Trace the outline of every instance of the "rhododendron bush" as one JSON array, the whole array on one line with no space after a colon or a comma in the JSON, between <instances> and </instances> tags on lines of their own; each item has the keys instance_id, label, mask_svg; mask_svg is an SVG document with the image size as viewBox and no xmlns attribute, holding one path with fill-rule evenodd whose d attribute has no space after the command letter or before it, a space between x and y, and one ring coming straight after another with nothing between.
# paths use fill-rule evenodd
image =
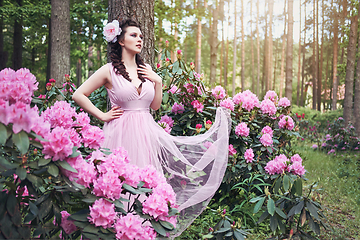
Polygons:
<instances>
[{"instance_id":1,"label":"rhododendron bush","mask_svg":"<svg viewBox=\"0 0 360 240\"><path fill-rule=\"evenodd\" d=\"M9 239L51 238L58 235L63 239L76 239L82 237L89 239L154 239L158 236L165 236L175 229L177 223L175 193L162 174L157 172L153 166L142 168L130 164L127 152L122 147L112 151L100 148L105 136L99 127L91 125L89 116L83 112L79 112L66 101L53 101L54 105L49 104L53 95L44 95L48 105L41 113L36 105L30 104L33 93L37 88L36 78L26 69L21 69L15 72L11 69L5 69L0 72L0 84L3 88L0 97L0 142L1 146L0 171L0 220L0 238ZM17 94L10 90L10 85L16 85ZM162 120L172 126L169 117ZM51 80L48 91L55 81ZM72 85L66 84L65 89Z\"/></svg>"},{"instance_id":2,"label":"rhododendron bush","mask_svg":"<svg viewBox=\"0 0 360 240\"><path fill-rule=\"evenodd\" d=\"M310 193L303 192L306 171L302 163L302 158L292 149L291 144L292 139L300 137L296 123L292 117L290 101L286 98L279 98L275 91L268 91L262 100L249 90L236 93L232 98L221 85L210 88L204 85L204 76L194 72L194 64L188 65L179 58L174 63L165 60L170 54L168 49L164 49L162 55L163 65L158 64L157 72L164 80L164 94L161 112L156 114L160 124L173 135L192 135L207 132L215 118L216 107L228 108L232 121L229 143L229 158L228 167L222 185L213 198L212 208L227 208L230 215L219 213L220 222L212 228L206 238L222 239L226 236L233 236L237 239L242 239L246 234L241 230L241 226L245 228L255 228L257 223L265 222L270 225L271 232L282 238L288 236L290 229L294 227L294 235L299 236L314 233L318 234L323 223L323 217L320 205L310 197ZM239 220L233 223L230 218Z\"/></svg>"}]
</instances>

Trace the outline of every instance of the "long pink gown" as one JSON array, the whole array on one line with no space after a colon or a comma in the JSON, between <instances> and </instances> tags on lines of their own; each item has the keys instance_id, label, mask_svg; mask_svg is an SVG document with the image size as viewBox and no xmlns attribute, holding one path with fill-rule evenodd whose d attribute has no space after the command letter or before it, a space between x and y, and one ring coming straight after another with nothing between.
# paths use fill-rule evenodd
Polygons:
<instances>
[{"instance_id":1,"label":"long pink gown","mask_svg":"<svg viewBox=\"0 0 360 240\"><path fill-rule=\"evenodd\" d=\"M179 236L205 208L220 185L225 172L228 160L228 149L229 133L231 122L229 112L223 108L217 109L215 122L209 130L204 134L188 137L170 135L155 122L149 111L149 107L154 98L155 92L153 83L148 80L143 83L140 94L135 86L121 75L116 74L111 63L109 63L113 88L107 90L112 106L119 106L125 111L121 117L105 124L103 128L105 136L104 148L115 149L121 146L128 151L130 162L140 167L146 166L150 164L165 175L175 191L180 212L175 236Z\"/></svg>"}]
</instances>

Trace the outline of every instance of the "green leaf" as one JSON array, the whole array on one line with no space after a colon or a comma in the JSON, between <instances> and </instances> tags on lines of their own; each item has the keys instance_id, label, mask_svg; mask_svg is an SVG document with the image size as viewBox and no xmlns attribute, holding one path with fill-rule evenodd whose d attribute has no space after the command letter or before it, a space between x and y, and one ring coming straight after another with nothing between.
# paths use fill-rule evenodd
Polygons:
<instances>
[{"instance_id":1,"label":"green leaf","mask_svg":"<svg viewBox=\"0 0 360 240\"><path fill-rule=\"evenodd\" d=\"M164 92L162 100L162 103L165 104L168 102L169 98L169 93L168 92Z\"/></svg>"},{"instance_id":2,"label":"green leaf","mask_svg":"<svg viewBox=\"0 0 360 240\"><path fill-rule=\"evenodd\" d=\"M22 181L23 180L26 178L27 173L26 169L21 166L20 166L16 169L16 173Z\"/></svg>"},{"instance_id":3,"label":"green leaf","mask_svg":"<svg viewBox=\"0 0 360 240\"><path fill-rule=\"evenodd\" d=\"M319 222L320 220L319 216L317 212L318 210L311 202L307 201L306 204L307 209L308 209L312 216L316 218Z\"/></svg>"},{"instance_id":4,"label":"green leaf","mask_svg":"<svg viewBox=\"0 0 360 240\"><path fill-rule=\"evenodd\" d=\"M131 186L127 184L124 183L123 186L123 188L133 194L142 194L142 192L137 190Z\"/></svg>"},{"instance_id":5,"label":"green leaf","mask_svg":"<svg viewBox=\"0 0 360 240\"><path fill-rule=\"evenodd\" d=\"M73 220L81 222L87 222L88 224L88 219L90 211L88 210L90 209L85 209L81 210L69 216L70 220Z\"/></svg>"},{"instance_id":6,"label":"green leaf","mask_svg":"<svg viewBox=\"0 0 360 240\"><path fill-rule=\"evenodd\" d=\"M81 154L78 150L77 152L77 147L74 147L73 149L73 153L68 157L70 158L74 158L80 155Z\"/></svg>"},{"instance_id":7,"label":"green leaf","mask_svg":"<svg viewBox=\"0 0 360 240\"><path fill-rule=\"evenodd\" d=\"M232 229L230 228L232 227L225 227L221 228L214 233L221 233L226 232Z\"/></svg>"},{"instance_id":8,"label":"green leaf","mask_svg":"<svg viewBox=\"0 0 360 240\"><path fill-rule=\"evenodd\" d=\"M254 208L253 214L254 212L254 214L258 212L262 206L265 200L265 197L262 197L262 199L258 201Z\"/></svg>"},{"instance_id":9,"label":"green leaf","mask_svg":"<svg viewBox=\"0 0 360 240\"><path fill-rule=\"evenodd\" d=\"M93 233L94 234L98 233L99 230L100 229L91 224L87 225L83 230L83 232Z\"/></svg>"},{"instance_id":10,"label":"green leaf","mask_svg":"<svg viewBox=\"0 0 360 240\"><path fill-rule=\"evenodd\" d=\"M280 208L276 207L275 210L278 215L284 219L286 219L286 215Z\"/></svg>"},{"instance_id":11,"label":"green leaf","mask_svg":"<svg viewBox=\"0 0 360 240\"><path fill-rule=\"evenodd\" d=\"M287 192L289 190L290 184L290 180L288 176L286 175L284 175L283 178L283 186L285 191Z\"/></svg>"},{"instance_id":12,"label":"green leaf","mask_svg":"<svg viewBox=\"0 0 360 240\"><path fill-rule=\"evenodd\" d=\"M245 240L244 236L240 233L238 231L234 231L234 235L237 240Z\"/></svg>"},{"instance_id":13,"label":"green leaf","mask_svg":"<svg viewBox=\"0 0 360 240\"><path fill-rule=\"evenodd\" d=\"M320 227L318 223L316 223L310 216L309 221L309 226L311 230L317 234L320 234Z\"/></svg>"},{"instance_id":14,"label":"green leaf","mask_svg":"<svg viewBox=\"0 0 360 240\"><path fill-rule=\"evenodd\" d=\"M275 184L274 191L273 191L276 195L278 193L281 186L282 179L280 178L278 178Z\"/></svg>"},{"instance_id":15,"label":"green leaf","mask_svg":"<svg viewBox=\"0 0 360 240\"><path fill-rule=\"evenodd\" d=\"M1 173L4 169L8 170L13 169L18 167L19 165L15 163L11 163L6 160L6 159L1 157L0 160L0 171Z\"/></svg>"},{"instance_id":16,"label":"green leaf","mask_svg":"<svg viewBox=\"0 0 360 240\"><path fill-rule=\"evenodd\" d=\"M62 167L64 169L74 173L78 173L78 171L73 168L68 162L64 161L57 161L56 163L60 165L60 167Z\"/></svg>"},{"instance_id":17,"label":"green leaf","mask_svg":"<svg viewBox=\"0 0 360 240\"><path fill-rule=\"evenodd\" d=\"M48 164L51 160L51 158L46 159L44 158L40 158L38 162L38 166L44 166Z\"/></svg>"},{"instance_id":18,"label":"green leaf","mask_svg":"<svg viewBox=\"0 0 360 240\"><path fill-rule=\"evenodd\" d=\"M43 182L42 178L38 177L35 175L31 174L27 174L27 177L26 177L29 181L33 183L35 187L39 187L42 186Z\"/></svg>"},{"instance_id":19,"label":"green leaf","mask_svg":"<svg viewBox=\"0 0 360 240\"><path fill-rule=\"evenodd\" d=\"M275 232L278 225L278 222L276 216L271 216L270 221L270 227L273 232Z\"/></svg>"},{"instance_id":20,"label":"green leaf","mask_svg":"<svg viewBox=\"0 0 360 240\"><path fill-rule=\"evenodd\" d=\"M17 201L16 197L12 194L11 193L8 197L8 199L6 203L6 208L10 216L13 216L15 213L17 202Z\"/></svg>"},{"instance_id":21,"label":"green leaf","mask_svg":"<svg viewBox=\"0 0 360 240\"><path fill-rule=\"evenodd\" d=\"M33 202L29 201L29 205L31 213L35 216L33 217L37 216L37 215L39 211L37 207Z\"/></svg>"},{"instance_id":22,"label":"green leaf","mask_svg":"<svg viewBox=\"0 0 360 240\"><path fill-rule=\"evenodd\" d=\"M257 197L250 199L251 200L248 202L253 203L257 202L263 198L265 198L260 196L258 197Z\"/></svg>"},{"instance_id":23,"label":"green leaf","mask_svg":"<svg viewBox=\"0 0 360 240\"><path fill-rule=\"evenodd\" d=\"M48 170L49 174L50 174L55 177L57 177L59 174L59 168L53 163L51 163L48 168Z\"/></svg>"},{"instance_id":24,"label":"green leaf","mask_svg":"<svg viewBox=\"0 0 360 240\"><path fill-rule=\"evenodd\" d=\"M0 125L0 144L3 145L5 144L8 137L7 129L1 122Z\"/></svg>"},{"instance_id":25,"label":"green leaf","mask_svg":"<svg viewBox=\"0 0 360 240\"><path fill-rule=\"evenodd\" d=\"M298 196L302 196L302 188L303 190L302 185L302 179L300 178L298 178L295 182L294 184L296 192L296 193Z\"/></svg>"},{"instance_id":26,"label":"green leaf","mask_svg":"<svg viewBox=\"0 0 360 240\"><path fill-rule=\"evenodd\" d=\"M151 223L155 231L161 235L165 237L166 235L166 230L162 227L160 223L154 220L151 220Z\"/></svg>"},{"instance_id":27,"label":"green leaf","mask_svg":"<svg viewBox=\"0 0 360 240\"><path fill-rule=\"evenodd\" d=\"M275 212L275 203L273 199L271 198L270 197L267 204L267 208L270 215L273 216Z\"/></svg>"},{"instance_id":28,"label":"green leaf","mask_svg":"<svg viewBox=\"0 0 360 240\"><path fill-rule=\"evenodd\" d=\"M27 134L23 131L20 132L16 134L13 134L12 139L14 143L19 150L21 154L25 154L28 150L29 146L29 138Z\"/></svg>"},{"instance_id":29,"label":"green leaf","mask_svg":"<svg viewBox=\"0 0 360 240\"><path fill-rule=\"evenodd\" d=\"M159 223L165 228L171 231L171 230L175 229L174 228L173 224L170 223L166 221L159 220Z\"/></svg>"}]
</instances>

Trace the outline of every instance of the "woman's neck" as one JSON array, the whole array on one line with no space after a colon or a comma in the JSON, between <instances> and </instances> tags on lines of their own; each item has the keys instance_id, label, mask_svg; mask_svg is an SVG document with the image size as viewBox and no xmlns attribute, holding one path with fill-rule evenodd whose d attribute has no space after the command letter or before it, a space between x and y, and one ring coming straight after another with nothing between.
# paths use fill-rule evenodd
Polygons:
<instances>
[{"instance_id":1,"label":"woman's neck","mask_svg":"<svg viewBox=\"0 0 360 240\"><path fill-rule=\"evenodd\" d=\"M137 68L136 60L136 56L135 54L124 51L124 50L123 48L122 56L122 60L124 64L126 67L127 68Z\"/></svg>"}]
</instances>

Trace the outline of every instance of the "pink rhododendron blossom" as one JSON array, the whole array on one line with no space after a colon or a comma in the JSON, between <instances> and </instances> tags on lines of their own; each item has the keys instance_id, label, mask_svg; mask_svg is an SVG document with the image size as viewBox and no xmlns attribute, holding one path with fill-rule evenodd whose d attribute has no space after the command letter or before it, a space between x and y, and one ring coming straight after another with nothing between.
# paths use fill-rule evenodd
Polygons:
<instances>
[{"instance_id":1,"label":"pink rhododendron blossom","mask_svg":"<svg viewBox=\"0 0 360 240\"><path fill-rule=\"evenodd\" d=\"M68 220L68 217L72 214L70 214L66 211L61 211L61 223L60 225L65 232L66 234L70 234L75 231L77 230L77 228L74 224L72 220ZM53 224L56 225L56 217L54 217Z\"/></svg>"},{"instance_id":2,"label":"pink rhododendron blossom","mask_svg":"<svg viewBox=\"0 0 360 240\"><path fill-rule=\"evenodd\" d=\"M174 121L170 116L166 115L163 115L165 116L162 116L159 122L164 122L168 124L172 129Z\"/></svg>"},{"instance_id":3,"label":"pink rhododendron blossom","mask_svg":"<svg viewBox=\"0 0 360 240\"><path fill-rule=\"evenodd\" d=\"M267 173L271 175L277 174L281 174L286 170L287 166L287 162L289 162L289 159L283 154L280 155L275 157L275 159L268 162L264 168Z\"/></svg>"},{"instance_id":4,"label":"pink rhododendron blossom","mask_svg":"<svg viewBox=\"0 0 360 240\"><path fill-rule=\"evenodd\" d=\"M179 105L176 101L172 107L172 110L171 111L176 114L182 114L184 111L184 106L180 103Z\"/></svg>"},{"instance_id":5,"label":"pink rhododendron blossom","mask_svg":"<svg viewBox=\"0 0 360 240\"><path fill-rule=\"evenodd\" d=\"M39 135L44 138L50 133L50 127L51 127L49 122L45 121L44 120L42 116L36 116L38 117L34 117L34 125L32 127L32 131L33 131L38 135Z\"/></svg>"},{"instance_id":6,"label":"pink rhododendron blossom","mask_svg":"<svg viewBox=\"0 0 360 240\"><path fill-rule=\"evenodd\" d=\"M113 172L109 172L107 173L102 175L93 181L94 185L93 193L97 196L102 196L110 199L113 200L119 199L121 195L122 187L123 184L119 178L118 174L116 174Z\"/></svg>"},{"instance_id":7,"label":"pink rhododendron blossom","mask_svg":"<svg viewBox=\"0 0 360 240\"><path fill-rule=\"evenodd\" d=\"M163 182L161 183L153 189L153 195L158 195L162 197L165 201L169 202L172 207L174 207L176 203L176 195L172 187L167 183Z\"/></svg>"},{"instance_id":8,"label":"pink rhododendron blossom","mask_svg":"<svg viewBox=\"0 0 360 240\"><path fill-rule=\"evenodd\" d=\"M262 135L260 139L260 143L261 142L263 146L268 147L268 146L272 146L273 142L271 135L268 133L266 133Z\"/></svg>"},{"instance_id":9,"label":"pink rhododendron blossom","mask_svg":"<svg viewBox=\"0 0 360 240\"><path fill-rule=\"evenodd\" d=\"M246 137L249 135L250 130L245 122L242 122L238 124L235 128L235 133L237 136L241 136Z\"/></svg>"},{"instance_id":10,"label":"pink rhododendron blossom","mask_svg":"<svg viewBox=\"0 0 360 240\"><path fill-rule=\"evenodd\" d=\"M233 156L234 155L238 152L236 150L231 143L230 145L229 143L229 148L228 146L229 150L229 154Z\"/></svg>"},{"instance_id":11,"label":"pink rhododendron blossom","mask_svg":"<svg viewBox=\"0 0 360 240\"><path fill-rule=\"evenodd\" d=\"M216 99L220 100L221 99L225 98L226 95L225 90L222 86L217 86L211 90L212 94L215 98Z\"/></svg>"},{"instance_id":12,"label":"pink rhododendron blossom","mask_svg":"<svg viewBox=\"0 0 360 240\"><path fill-rule=\"evenodd\" d=\"M69 137L72 142L75 145L73 146L80 147L81 145L81 140L80 136L74 128L70 128L69 131Z\"/></svg>"},{"instance_id":13,"label":"pink rhododendron blossom","mask_svg":"<svg viewBox=\"0 0 360 240\"><path fill-rule=\"evenodd\" d=\"M167 216L168 214L168 205L166 200L160 195L156 194L153 194L149 196L142 205L143 207L142 209L143 213L148 214L151 216L155 217L153 218L157 218L160 216Z\"/></svg>"},{"instance_id":14,"label":"pink rhododendron blossom","mask_svg":"<svg viewBox=\"0 0 360 240\"><path fill-rule=\"evenodd\" d=\"M107 228L111 227L114 223L114 221L116 218L115 205L106 200L102 198L99 198L101 199L95 201L93 205L89 207L90 211L90 217L88 217L89 221L96 226L96 227L101 226L106 229Z\"/></svg>"},{"instance_id":15,"label":"pink rhododendron blossom","mask_svg":"<svg viewBox=\"0 0 360 240\"><path fill-rule=\"evenodd\" d=\"M259 101L258 97L249 90L244 91L244 92L236 94L233 98L233 102L236 104L242 105L241 106L242 108L248 111L254 110L252 109L255 107L259 107Z\"/></svg>"},{"instance_id":16,"label":"pink rhododendron blossom","mask_svg":"<svg viewBox=\"0 0 360 240\"><path fill-rule=\"evenodd\" d=\"M318 147L318 145L317 144L313 144L312 147L313 149L317 149Z\"/></svg>"},{"instance_id":17,"label":"pink rhododendron blossom","mask_svg":"<svg viewBox=\"0 0 360 240\"><path fill-rule=\"evenodd\" d=\"M145 183L144 186L146 188L154 188L158 186L158 185L162 183L166 183L166 180L164 176L156 171L155 167L151 165L147 166L147 167L140 170L140 176L142 177L139 179Z\"/></svg>"},{"instance_id":18,"label":"pink rhododendron blossom","mask_svg":"<svg viewBox=\"0 0 360 240\"><path fill-rule=\"evenodd\" d=\"M120 216L120 217L116 222L114 226L116 231L116 237L117 239L126 240L140 240L145 239L152 240L156 238L156 232L149 226L142 227L142 223L143 219L137 215L130 213L125 216Z\"/></svg>"},{"instance_id":19,"label":"pink rhododendron blossom","mask_svg":"<svg viewBox=\"0 0 360 240\"><path fill-rule=\"evenodd\" d=\"M277 110L275 104L271 100L267 99L266 99L262 101L260 105L260 108L263 114L275 115L273 114L275 114Z\"/></svg>"},{"instance_id":20,"label":"pink rhododendron blossom","mask_svg":"<svg viewBox=\"0 0 360 240\"><path fill-rule=\"evenodd\" d=\"M60 169L63 174L68 177L70 181L74 181L77 180L78 176L78 173L82 166L83 162L85 162L85 161L81 155L81 153L79 156L72 158L65 158L64 160L72 167L77 171L76 173L74 172L69 171L65 169L61 168Z\"/></svg>"},{"instance_id":21,"label":"pink rhododendron blossom","mask_svg":"<svg viewBox=\"0 0 360 240\"><path fill-rule=\"evenodd\" d=\"M171 87L172 88L167 91L170 92L173 94L175 94L178 89L179 88L175 85L174 85Z\"/></svg>"},{"instance_id":22,"label":"pink rhododendron blossom","mask_svg":"<svg viewBox=\"0 0 360 240\"><path fill-rule=\"evenodd\" d=\"M8 113L10 110L9 106L9 102L2 99L0 99L0 122L4 124L4 125L8 125L10 122L10 118L11 120L9 113Z\"/></svg>"},{"instance_id":23,"label":"pink rhododendron blossom","mask_svg":"<svg viewBox=\"0 0 360 240\"><path fill-rule=\"evenodd\" d=\"M197 100L192 101L191 103L193 107L194 108L195 108L197 112L202 112L204 107L202 103L201 103Z\"/></svg>"},{"instance_id":24,"label":"pink rhododendron blossom","mask_svg":"<svg viewBox=\"0 0 360 240\"><path fill-rule=\"evenodd\" d=\"M64 101L56 101L53 106L52 106L44 111L42 115L45 121L47 121L51 124L51 128L56 128L54 127L60 126L65 128L69 128L73 126L74 124L73 117L77 116L75 109L68 103Z\"/></svg>"},{"instance_id":25,"label":"pink rhododendron blossom","mask_svg":"<svg viewBox=\"0 0 360 240\"><path fill-rule=\"evenodd\" d=\"M266 126L262 129L261 133L263 134L267 134L266 133L270 134L271 138L273 135L273 131L271 127L270 126Z\"/></svg>"},{"instance_id":26,"label":"pink rhododendron blossom","mask_svg":"<svg viewBox=\"0 0 360 240\"><path fill-rule=\"evenodd\" d=\"M284 97L280 99L278 105L281 107L285 107L283 108L288 107L291 105L291 104L288 98Z\"/></svg>"},{"instance_id":27,"label":"pink rhododendron blossom","mask_svg":"<svg viewBox=\"0 0 360 240\"><path fill-rule=\"evenodd\" d=\"M292 163L297 162L298 162L302 163L302 159L299 154L296 154L292 156L290 160L291 160Z\"/></svg>"},{"instance_id":28,"label":"pink rhododendron blossom","mask_svg":"<svg viewBox=\"0 0 360 240\"><path fill-rule=\"evenodd\" d=\"M278 101L278 97L275 91L269 90L266 94L264 98L265 99L263 100L268 99L274 103L276 103Z\"/></svg>"},{"instance_id":29,"label":"pink rhododendron blossom","mask_svg":"<svg viewBox=\"0 0 360 240\"><path fill-rule=\"evenodd\" d=\"M244 154L244 157L247 163L251 163L254 159L254 154L253 149L250 148L246 150Z\"/></svg>"},{"instance_id":30,"label":"pink rhododendron blossom","mask_svg":"<svg viewBox=\"0 0 360 240\"><path fill-rule=\"evenodd\" d=\"M220 102L220 106L223 107L224 107L231 110L232 111L234 111L234 105L233 101L229 98L225 99Z\"/></svg>"},{"instance_id":31,"label":"pink rhododendron blossom","mask_svg":"<svg viewBox=\"0 0 360 240\"><path fill-rule=\"evenodd\" d=\"M281 128L291 130L294 128L294 123L293 119L289 116L283 116L280 120L278 124L280 129Z\"/></svg>"},{"instance_id":32,"label":"pink rhododendron blossom","mask_svg":"<svg viewBox=\"0 0 360 240\"><path fill-rule=\"evenodd\" d=\"M301 176L305 174L306 171L305 171L304 167L301 162L297 161L296 161L291 164L293 165L288 166L288 172L292 172L297 175Z\"/></svg>"},{"instance_id":33,"label":"pink rhododendron blossom","mask_svg":"<svg viewBox=\"0 0 360 240\"><path fill-rule=\"evenodd\" d=\"M81 113L76 114L76 123L81 126L84 127L90 124L90 118L87 113L83 112L79 112Z\"/></svg>"},{"instance_id":34,"label":"pink rhododendron blossom","mask_svg":"<svg viewBox=\"0 0 360 240\"><path fill-rule=\"evenodd\" d=\"M63 128L64 127L55 127L49 135L47 136L48 142L42 142L44 148L42 152L45 154L45 158L52 158L53 161L60 160L62 160L72 154L72 150L74 146L72 142L69 137L69 132L68 130Z\"/></svg>"},{"instance_id":35,"label":"pink rhododendron blossom","mask_svg":"<svg viewBox=\"0 0 360 240\"><path fill-rule=\"evenodd\" d=\"M163 122L158 121L159 126L160 126L169 134L170 134L172 129L168 124L169 123Z\"/></svg>"},{"instance_id":36,"label":"pink rhododendron blossom","mask_svg":"<svg viewBox=\"0 0 360 240\"><path fill-rule=\"evenodd\" d=\"M18 133L22 130L26 132L30 132L33 127L34 127L36 123L35 122L38 118L38 111L37 107L31 108L29 107L31 106L20 101L17 102L7 107L6 111L7 117L5 118L5 122L12 123L13 123L12 129L15 134ZM5 106L6 108L6 103Z\"/></svg>"},{"instance_id":37,"label":"pink rhododendron blossom","mask_svg":"<svg viewBox=\"0 0 360 240\"><path fill-rule=\"evenodd\" d=\"M78 178L76 182L87 187L90 187L90 184L92 184L96 177L97 173L95 168L94 165L83 160L84 161L77 162L76 170L78 171L78 175L77 176Z\"/></svg>"},{"instance_id":38,"label":"pink rhododendron blossom","mask_svg":"<svg viewBox=\"0 0 360 240\"><path fill-rule=\"evenodd\" d=\"M120 35L123 29L119 28L119 23L117 20L113 20L113 21L109 23L104 27L103 31L103 35L104 35L107 42L111 42L115 43L117 40L117 35Z\"/></svg>"},{"instance_id":39,"label":"pink rhododendron blossom","mask_svg":"<svg viewBox=\"0 0 360 240\"><path fill-rule=\"evenodd\" d=\"M104 134L102 130L98 127L89 125L88 127L82 129L80 133L81 133L84 146L87 147L95 149L100 147L104 141Z\"/></svg>"},{"instance_id":40,"label":"pink rhododendron blossom","mask_svg":"<svg viewBox=\"0 0 360 240\"><path fill-rule=\"evenodd\" d=\"M203 146L208 149L212 146L213 143L209 141L207 141L203 143Z\"/></svg>"}]
</instances>

